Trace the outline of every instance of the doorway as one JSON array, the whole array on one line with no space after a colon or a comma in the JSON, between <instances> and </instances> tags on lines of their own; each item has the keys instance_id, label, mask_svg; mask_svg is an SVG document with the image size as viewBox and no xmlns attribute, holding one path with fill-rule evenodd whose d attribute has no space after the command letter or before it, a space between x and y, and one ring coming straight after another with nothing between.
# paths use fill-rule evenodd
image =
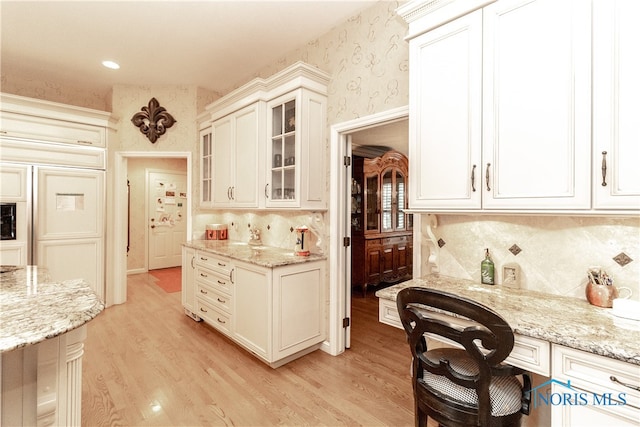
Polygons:
<instances>
[{"instance_id":1,"label":"doorway","mask_svg":"<svg viewBox=\"0 0 640 427\"><path fill-rule=\"evenodd\" d=\"M357 142L361 136L367 136L370 142L378 130L380 135L385 135L383 130L388 126L401 121L407 121L409 112L406 106L331 126L330 191L331 196L330 229L338 231L330 235L330 257L332 261L330 266L329 317L329 353L336 356L350 346L350 327L343 327L343 319L350 318L351 312L351 248L344 245L344 237L351 237L350 221L351 203L351 166L345 166L345 157L351 157L354 137ZM377 145L391 145L387 142L377 141Z\"/></svg>"},{"instance_id":2,"label":"doorway","mask_svg":"<svg viewBox=\"0 0 640 427\"><path fill-rule=\"evenodd\" d=\"M186 159L186 200L184 204L185 210L184 215L186 226L186 236L190 237L192 233L192 175L193 165L191 152L115 152L114 157L112 179L110 187L112 194L107 198L114 202L108 209L108 215L113 224L113 237L107 241L107 270L106 281L107 285L106 300L107 306L126 302L127 296L127 275L128 271L127 256L127 246L129 238L128 183L127 185L128 166L129 160L144 159Z\"/></svg>"}]
</instances>

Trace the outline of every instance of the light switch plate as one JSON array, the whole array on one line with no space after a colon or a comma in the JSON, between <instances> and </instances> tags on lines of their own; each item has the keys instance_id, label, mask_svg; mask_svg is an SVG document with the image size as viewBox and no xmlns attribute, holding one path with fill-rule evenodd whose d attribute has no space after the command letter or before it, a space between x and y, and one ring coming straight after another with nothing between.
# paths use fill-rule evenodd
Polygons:
<instances>
[{"instance_id":1,"label":"light switch plate","mask_svg":"<svg viewBox=\"0 0 640 427\"><path fill-rule=\"evenodd\" d=\"M508 263L502 266L502 285L511 288L520 288L521 280L521 271L519 265L516 263Z\"/></svg>"}]
</instances>

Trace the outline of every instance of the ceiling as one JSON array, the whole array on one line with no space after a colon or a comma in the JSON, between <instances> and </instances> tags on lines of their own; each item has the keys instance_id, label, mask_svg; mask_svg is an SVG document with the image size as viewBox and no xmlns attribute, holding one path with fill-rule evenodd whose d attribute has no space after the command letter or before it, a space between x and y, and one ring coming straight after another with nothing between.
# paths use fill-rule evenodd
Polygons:
<instances>
[{"instance_id":1,"label":"ceiling","mask_svg":"<svg viewBox=\"0 0 640 427\"><path fill-rule=\"evenodd\" d=\"M1 60L3 71L36 77L46 75L47 79L59 83L70 81L102 92L117 84L145 85L184 84L195 85L223 94L254 77L259 70L275 62L285 54L328 32L380 0L253 0L150 1L146 0L92 1L16 1L0 0ZM110 70L101 65L102 60L112 60L120 63L120 70Z\"/></svg>"},{"instance_id":2,"label":"ceiling","mask_svg":"<svg viewBox=\"0 0 640 427\"><path fill-rule=\"evenodd\" d=\"M139 0L98 1L86 0L64 1L18 1L0 0L0 65L2 72L60 84L70 83L105 95L113 85L196 85L222 95L250 80L263 68L278 61L285 53L292 51L321 36L382 0L210 0L190 1L168 0L161 1ZM394 148L406 154L408 137L406 120L352 134L353 146L378 146ZM120 70L110 70L101 65L102 60L112 60L120 63ZM365 147L360 152L369 157L374 156L378 150Z\"/></svg>"}]
</instances>

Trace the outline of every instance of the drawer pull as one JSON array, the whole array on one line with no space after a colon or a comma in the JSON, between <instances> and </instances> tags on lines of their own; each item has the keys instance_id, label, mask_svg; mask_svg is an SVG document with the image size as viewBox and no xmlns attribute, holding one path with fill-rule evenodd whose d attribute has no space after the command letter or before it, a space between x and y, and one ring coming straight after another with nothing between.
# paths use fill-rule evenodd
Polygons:
<instances>
[{"instance_id":1,"label":"drawer pull","mask_svg":"<svg viewBox=\"0 0 640 427\"><path fill-rule=\"evenodd\" d=\"M226 285L226 281L217 280L218 284L225 285Z\"/></svg>"},{"instance_id":2,"label":"drawer pull","mask_svg":"<svg viewBox=\"0 0 640 427\"><path fill-rule=\"evenodd\" d=\"M209 276L204 273L200 273L200 276L206 278Z\"/></svg>"},{"instance_id":3,"label":"drawer pull","mask_svg":"<svg viewBox=\"0 0 640 427\"><path fill-rule=\"evenodd\" d=\"M203 294L207 295L208 293L208 292L202 289L200 289L200 292Z\"/></svg>"},{"instance_id":4,"label":"drawer pull","mask_svg":"<svg viewBox=\"0 0 640 427\"><path fill-rule=\"evenodd\" d=\"M201 307L200 310L202 312L207 313L207 310L206 310Z\"/></svg>"},{"instance_id":5,"label":"drawer pull","mask_svg":"<svg viewBox=\"0 0 640 427\"><path fill-rule=\"evenodd\" d=\"M607 168L607 163L606 159L607 151L603 151L602 154L602 164L601 168L602 174L602 186L607 186L606 178Z\"/></svg>"},{"instance_id":6,"label":"drawer pull","mask_svg":"<svg viewBox=\"0 0 640 427\"><path fill-rule=\"evenodd\" d=\"M637 386L623 382L619 380L614 376L610 376L610 380L615 383L617 383L625 387L630 388L637 391L640 391L640 387L638 386Z\"/></svg>"},{"instance_id":7,"label":"drawer pull","mask_svg":"<svg viewBox=\"0 0 640 427\"><path fill-rule=\"evenodd\" d=\"M201 255L200 259L203 261L208 261L208 258L202 257Z\"/></svg>"},{"instance_id":8,"label":"drawer pull","mask_svg":"<svg viewBox=\"0 0 640 427\"><path fill-rule=\"evenodd\" d=\"M224 304L225 302L226 304L226 300L223 300L219 298L217 298L217 301Z\"/></svg>"},{"instance_id":9,"label":"drawer pull","mask_svg":"<svg viewBox=\"0 0 640 427\"><path fill-rule=\"evenodd\" d=\"M218 264L217 262L218 266L224 267L227 265L224 263L218 262Z\"/></svg>"},{"instance_id":10,"label":"drawer pull","mask_svg":"<svg viewBox=\"0 0 640 427\"><path fill-rule=\"evenodd\" d=\"M218 323L224 324L227 323L223 320L219 318L217 318Z\"/></svg>"}]
</instances>

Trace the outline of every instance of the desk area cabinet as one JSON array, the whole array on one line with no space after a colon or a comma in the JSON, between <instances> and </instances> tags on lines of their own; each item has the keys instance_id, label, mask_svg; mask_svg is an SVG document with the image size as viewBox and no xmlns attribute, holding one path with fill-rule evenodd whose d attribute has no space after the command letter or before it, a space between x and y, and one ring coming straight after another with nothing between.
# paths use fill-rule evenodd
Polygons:
<instances>
[{"instance_id":1,"label":"desk area cabinet","mask_svg":"<svg viewBox=\"0 0 640 427\"><path fill-rule=\"evenodd\" d=\"M354 157L353 165L352 200L352 286L360 286L365 294L368 286L374 286L382 282L392 283L412 278L412 216L406 213L407 203L407 185L408 159L402 153L390 151L379 157L371 159Z\"/></svg>"}]
</instances>

